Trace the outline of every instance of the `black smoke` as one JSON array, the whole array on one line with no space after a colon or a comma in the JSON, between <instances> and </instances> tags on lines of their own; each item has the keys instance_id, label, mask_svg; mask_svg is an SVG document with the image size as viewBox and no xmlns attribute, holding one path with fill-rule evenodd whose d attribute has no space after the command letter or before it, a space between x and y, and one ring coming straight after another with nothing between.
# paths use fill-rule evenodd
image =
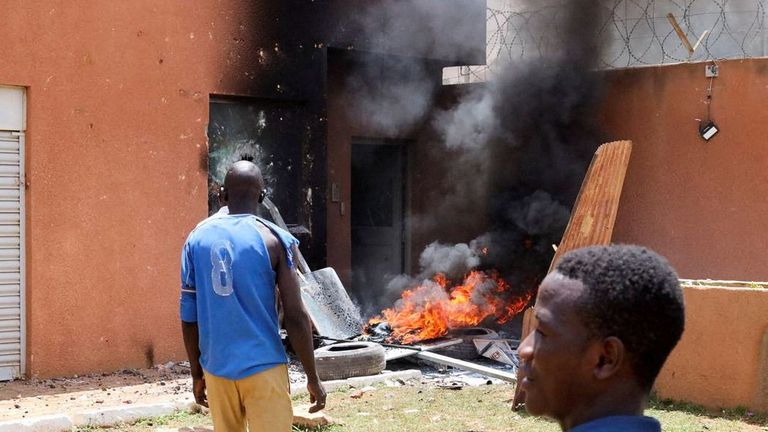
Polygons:
<instances>
[{"instance_id":1,"label":"black smoke","mask_svg":"<svg viewBox=\"0 0 768 432\"><path fill-rule=\"evenodd\" d=\"M494 66L495 72L487 82L462 88L458 101L447 108L437 108L433 71L428 61L420 62L415 59L430 56L429 52L417 52L407 61L398 61L383 69L379 63L359 70L361 79L348 79L347 88L363 105L354 106L355 111L375 114L375 128L396 136L426 121L429 132L423 135L438 137L433 149L438 160L450 154L450 175L446 177L438 202L427 213L410 215L409 227L416 233L455 233L457 226L469 226L476 220L487 221L484 234L468 233L464 243L452 244L436 235L420 255L419 269L414 276L402 275L391 279L379 298L366 297L366 310L391 306L393 296L440 271L456 274L474 268L498 270L521 293L535 289L545 274L554 253L552 245L559 243L591 157L602 139L596 113L602 98L601 79L596 69L599 53L597 37L602 9L598 2L591 0L568 0L544 7L536 0L516 1L523 17L529 11L536 11L514 37L537 49ZM422 37L429 42L437 39L447 29L425 25ZM371 24L372 40L383 41L375 26ZM389 10L387 16L401 16Z\"/></svg>"},{"instance_id":2,"label":"black smoke","mask_svg":"<svg viewBox=\"0 0 768 432\"><path fill-rule=\"evenodd\" d=\"M488 248L481 267L496 268L520 290L534 289L545 274L554 253L552 246L560 241L588 164L602 137L596 119L602 94L600 76L595 69L599 55L596 24L602 11L598 2L586 0L563 1L557 13L537 28L529 29L534 37L547 40L549 48L536 58L508 62L494 80L464 96L456 107L437 113L432 123L449 149L464 149L466 156L485 168L483 177L466 173L462 178L478 182L474 190L485 189L487 198L486 214L489 222L489 231L472 242L475 248ZM530 1L527 7L535 9L535 2ZM455 197L457 203L464 201L463 197Z\"/></svg>"}]
</instances>

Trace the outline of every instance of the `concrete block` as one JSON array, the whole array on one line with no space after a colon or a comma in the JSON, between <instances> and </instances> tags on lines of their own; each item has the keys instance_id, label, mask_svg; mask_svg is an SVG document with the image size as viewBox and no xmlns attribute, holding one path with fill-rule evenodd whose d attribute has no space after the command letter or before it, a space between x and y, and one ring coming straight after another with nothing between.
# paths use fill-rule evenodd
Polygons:
<instances>
[{"instance_id":1,"label":"concrete block","mask_svg":"<svg viewBox=\"0 0 768 432\"><path fill-rule=\"evenodd\" d=\"M187 427L177 428L165 427L157 428L152 432L214 432L213 426L199 426L195 427Z\"/></svg>"},{"instance_id":2,"label":"concrete block","mask_svg":"<svg viewBox=\"0 0 768 432\"><path fill-rule=\"evenodd\" d=\"M28 419L4 421L0 423L0 432L58 432L71 430L74 426L72 421L67 415L52 415L50 416L42 416Z\"/></svg>"},{"instance_id":3,"label":"concrete block","mask_svg":"<svg viewBox=\"0 0 768 432\"><path fill-rule=\"evenodd\" d=\"M342 380L327 381L322 383L328 393L337 390L346 386L360 388L387 381L388 380L404 380L421 379L422 375L420 370L406 370L402 371L386 371L378 375L367 376L363 377L355 377ZM306 383L296 383L291 385L291 395L294 396L308 393L306 387Z\"/></svg>"},{"instance_id":4,"label":"concrete block","mask_svg":"<svg viewBox=\"0 0 768 432\"><path fill-rule=\"evenodd\" d=\"M293 407L293 425L295 426L312 429L324 426L332 425L340 423L323 413L322 411L314 413L309 413L309 409L311 405L301 405Z\"/></svg>"},{"instance_id":5,"label":"concrete block","mask_svg":"<svg viewBox=\"0 0 768 432\"><path fill-rule=\"evenodd\" d=\"M768 326L768 290L757 288L742 288L690 285L683 285L685 300L685 330L680 341L669 357L656 381L655 387L659 397L696 403L711 409L747 407L754 411L761 411L760 400L765 398L764 390L768 385L761 377L765 377L765 356L761 353L766 351L765 331ZM715 353L728 353L727 360Z\"/></svg>"},{"instance_id":6,"label":"concrete block","mask_svg":"<svg viewBox=\"0 0 768 432\"><path fill-rule=\"evenodd\" d=\"M151 418L171 414L178 410L175 403L161 403L163 404L141 405L128 405L121 407L111 408L81 412L73 415L72 420L76 426L88 425L99 426L108 426L123 423L132 422L142 418Z\"/></svg>"}]
</instances>

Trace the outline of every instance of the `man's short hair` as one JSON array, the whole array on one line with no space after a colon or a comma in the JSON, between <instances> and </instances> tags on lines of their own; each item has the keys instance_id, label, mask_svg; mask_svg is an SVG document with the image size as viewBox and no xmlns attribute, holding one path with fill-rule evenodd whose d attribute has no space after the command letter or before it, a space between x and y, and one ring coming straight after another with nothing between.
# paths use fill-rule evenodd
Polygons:
<instances>
[{"instance_id":1,"label":"man's short hair","mask_svg":"<svg viewBox=\"0 0 768 432\"><path fill-rule=\"evenodd\" d=\"M568 253L562 257L556 268L559 273L581 282L586 288L577 301L576 311L594 337L603 338L613 336L621 340L630 356L631 365L639 383L647 390L651 388L666 359L681 337L684 327L684 301L678 277L666 259L644 247L625 245L614 245L582 248Z\"/></svg>"}]
</instances>

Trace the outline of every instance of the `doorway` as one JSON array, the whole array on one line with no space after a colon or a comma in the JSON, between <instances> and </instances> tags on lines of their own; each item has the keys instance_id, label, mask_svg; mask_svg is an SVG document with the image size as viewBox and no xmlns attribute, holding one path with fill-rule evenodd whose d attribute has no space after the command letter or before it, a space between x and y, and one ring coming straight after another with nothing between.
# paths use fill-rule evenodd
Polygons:
<instances>
[{"instance_id":1,"label":"doorway","mask_svg":"<svg viewBox=\"0 0 768 432\"><path fill-rule=\"evenodd\" d=\"M401 141L376 141L356 140L351 147L351 198L352 288L353 295L364 308L378 307L380 303L389 301L391 296L386 291L386 285L392 278L403 273L405 268L405 203L406 179L405 143Z\"/></svg>"}]
</instances>

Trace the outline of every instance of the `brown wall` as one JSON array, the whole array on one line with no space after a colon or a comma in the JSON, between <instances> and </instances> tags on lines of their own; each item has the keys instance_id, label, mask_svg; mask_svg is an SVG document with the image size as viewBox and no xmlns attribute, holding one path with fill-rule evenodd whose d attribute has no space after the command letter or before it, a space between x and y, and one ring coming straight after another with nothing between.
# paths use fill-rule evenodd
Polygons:
<instances>
[{"instance_id":1,"label":"brown wall","mask_svg":"<svg viewBox=\"0 0 768 432\"><path fill-rule=\"evenodd\" d=\"M684 288L686 307L686 327L682 339L669 358L656 383L656 390L661 397L694 402L711 408L730 407L748 407L753 410L768 412L768 385L764 375L768 369L768 290L753 288L706 288L689 286Z\"/></svg>"},{"instance_id":2,"label":"brown wall","mask_svg":"<svg viewBox=\"0 0 768 432\"><path fill-rule=\"evenodd\" d=\"M32 376L49 376L144 366L184 357L178 324L178 253L188 231L206 214L206 131L209 94L250 94L252 75L269 66L253 66L245 60L252 51L254 34L267 38L271 21L259 22L251 18L261 12L250 7L254 2L235 0L220 2L151 1L80 3L56 1L32 2L18 0L5 4L0 49L0 83L28 87L27 181L27 249L28 373Z\"/></svg>"},{"instance_id":3,"label":"brown wall","mask_svg":"<svg viewBox=\"0 0 768 432\"><path fill-rule=\"evenodd\" d=\"M144 366L184 357L178 323L178 253L187 233L207 212L207 126L210 95L244 96L298 102L307 107L308 146L314 161L310 175L317 210L310 221L309 260L322 264L325 250L326 119L325 94L327 46L379 48L359 27L341 25L344 20L354 23L360 15L347 13L357 3L347 0L322 2L229 0L193 3L180 0L88 3L47 0L33 2L13 0L4 4L4 23L0 28L0 84L27 87L27 316L28 376L52 376ZM462 58L452 58L453 65L484 58L484 5L471 0L450 0L468 7L478 24L468 39L466 33L433 40L433 53L450 53L456 38L462 37ZM406 52L414 43L400 28L399 39L410 43L387 45L386 52ZM463 9L451 19L466 19Z\"/></svg>"},{"instance_id":4,"label":"brown wall","mask_svg":"<svg viewBox=\"0 0 768 432\"><path fill-rule=\"evenodd\" d=\"M634 145L614 234L614 241L644 244L667 256L682 277L745 280L768 280L768 267L764 252L768 247L768 168L768 103L768 59L720 62L720 76L713 81L711 115L722 131L708 143L698 136L698 120L706 116L706 96L710 81L704 75L704 64L686 64L615 71L606 74L608 86L604 118L610 139L631 139Z\"/></svg>"}]
</instances>

